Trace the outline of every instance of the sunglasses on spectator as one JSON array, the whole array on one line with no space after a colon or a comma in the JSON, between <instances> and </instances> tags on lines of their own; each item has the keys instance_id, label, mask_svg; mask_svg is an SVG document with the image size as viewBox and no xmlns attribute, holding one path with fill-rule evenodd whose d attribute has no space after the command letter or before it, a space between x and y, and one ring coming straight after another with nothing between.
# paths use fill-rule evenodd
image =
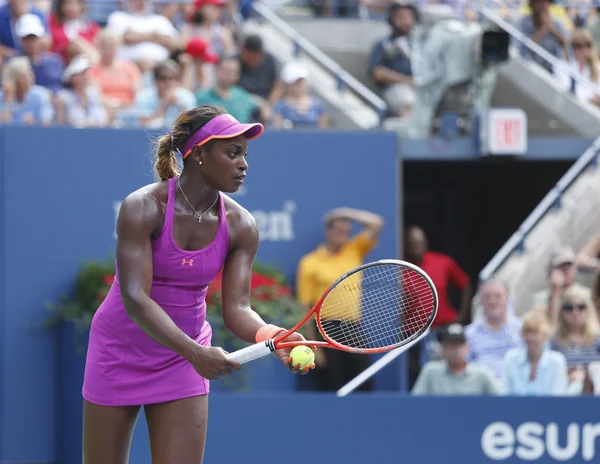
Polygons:
<instances>
[{"instance_id":1,"label":"sunglasses on spectator","mask_svg":"<svg viewBox=\"0 0 600 464\"><path fill-rule=\"evenodd\" d=\"M572 46L575 49L591 48L591 44L588 42L575 42L577 43L573 43Z\"/></svg>"},{"instance_id":2,"label":"sunglasses on spectator","mask_svg":"<svg viewBox=\"0 0 600 464\"><path fill-rule=\"evenodd\" d=\"M575 309L579 309L577 310L584 311L587 307L587 305L585 304L577 304L575 305L571 304L567 304L563 306L562 305L562 310L569 312L573 311Z\"/></svg>"}]
</instances>

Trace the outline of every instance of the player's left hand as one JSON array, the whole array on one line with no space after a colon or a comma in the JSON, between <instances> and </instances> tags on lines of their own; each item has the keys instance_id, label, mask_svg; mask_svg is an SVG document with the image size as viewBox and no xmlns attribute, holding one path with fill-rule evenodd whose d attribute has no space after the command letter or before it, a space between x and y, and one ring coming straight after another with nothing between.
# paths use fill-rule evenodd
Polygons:
<instances>
[{"instance_id":1,"label":"player's left hand","mask_svg":"<svg viewBox=\"0 0 600 464\"><path fill-rule=\"evenodd\" d=\"M301 375L305 375L310 371L300 371L294 366L289 363L289 355L292 349L293 348L284 348L275 351L274 354L294 373L300 372ZM304 341L306 340L299 332L295 332L288 336L285 341ZM316 346L309 346L314 351L318 350ZM314 363L313 365L310 369L314 368Z\"/></svg>"}]
</instances>

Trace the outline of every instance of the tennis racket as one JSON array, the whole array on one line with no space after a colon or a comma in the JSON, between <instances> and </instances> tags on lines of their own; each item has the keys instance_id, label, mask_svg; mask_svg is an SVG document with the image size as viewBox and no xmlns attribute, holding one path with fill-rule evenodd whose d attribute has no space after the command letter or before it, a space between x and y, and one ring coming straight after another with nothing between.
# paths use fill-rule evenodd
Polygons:
<instances>
[{"instance_id":1,"label":"tennis racket","mask_svg":"<svg viewBox=\"0 0 600 464\"><path fill-rule=\"evenodd\" d=\"M229 358L241 364L263 357L279 349L303 345L322 347L363 354L381 353L403 346L418 337L430 327L437 313L438 297L435 287L429 276L417 266L400 260L386 259L359 266L340 277L326 290L316 304L300 322L286 332L276 337L230 353ZM320 333L325 341L286 341L287 337L296 331L314 315Z\"/></svg>"}]
</instances>

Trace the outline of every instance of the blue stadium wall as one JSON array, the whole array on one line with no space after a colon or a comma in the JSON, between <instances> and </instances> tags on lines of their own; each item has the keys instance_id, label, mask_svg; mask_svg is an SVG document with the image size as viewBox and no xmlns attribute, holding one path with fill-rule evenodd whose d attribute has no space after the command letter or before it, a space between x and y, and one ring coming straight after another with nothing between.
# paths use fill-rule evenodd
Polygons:
<instances>
[{"instance_id":1,"label":"blue stadium wall","mask_svg":"<svg viewBox=\"0 0 600 464\"><path fill-rule=\"evenodd\" d=\"M82 356L76 354L72 327L65 326L56 331L40 327L47 315L46 304L68 291L79 266L89 259L103 258L115 252L114 224L119 202L131 191L152 182L151 157L155 133L132 131L49 129L0 127L0 175L3 181L0 202L0 301L0 463L30 462L72 464L81 462L80 432ZM336 399L326 395L296 393L295 379L273 361L249 365L251 394L227 394L214 383L206 463L261 462L265 456L261 444L269 442L268 456L284 456L288 464L303 462L357 463L372 462L453 463L456 457L466 464L497 461L522 462L542 457L545 462L588 462L595 457L595 435L600 433L592 400L444 399L411 399L393 393L405 385L403 358L377 376L377 395ZM366 209L382 214L387 222L379 245L368 260L398 256L400 170L397 138L390 133L313 132L273 132L250 144L248 182L235 198L255 215L262 233L258 260L281 267L293 283L298 259L322 241L322 214L333 207L346 206ZM150 463L143 415L135 432L131 463Z\"/></svg>"}]
</instances>

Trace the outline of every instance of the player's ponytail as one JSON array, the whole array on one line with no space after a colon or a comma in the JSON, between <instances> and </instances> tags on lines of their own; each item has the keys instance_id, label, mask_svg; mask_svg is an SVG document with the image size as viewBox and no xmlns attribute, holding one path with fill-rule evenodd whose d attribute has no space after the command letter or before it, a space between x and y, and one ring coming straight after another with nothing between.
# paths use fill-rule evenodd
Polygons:
<instances>
[{"instance_id":1,"label":"player's ponytail","mask_svg":"<svg viewBox=\"0 0 600 464\"><path fill-rule=\"evenodd\" d=\"M192 135L213 118L226 113L224 109L220 107L212 105L203 105L197 107L182 114L178 117L171 132L159 138L155 157L154 170L157 178L162 181L175 177L181 173L178 156L182 156L179 150ZM204 146L209 147L210 142Z\"/></svg>"},{"instance_id":2,"label":"player's ponytail","mask_svg":"<svg viewBox=\"0 0 600 464\"><path fill-rule=\"evenodd\" d=\"M163 181L174 177L180 174L178 163L177 155L173 147L172 138L171 134L166 134L159 139L157 152L156 156L156 160L154 164L154 169L158 179Z\"/></svg>"}]
</instances>

